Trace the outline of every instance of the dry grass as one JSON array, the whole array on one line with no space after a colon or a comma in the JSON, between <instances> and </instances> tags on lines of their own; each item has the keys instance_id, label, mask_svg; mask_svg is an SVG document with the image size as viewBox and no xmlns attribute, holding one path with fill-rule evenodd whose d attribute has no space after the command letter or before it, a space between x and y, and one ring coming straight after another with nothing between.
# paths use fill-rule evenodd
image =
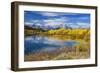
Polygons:
<instances>
[{"instance_id":1,"label":"dry grass","mask_svg":"<svg viewBox=\"0 0 100 73\"><path fill-rule=\"evenodd\" d=\"M66 48L60 48L60 49L56 51L51 53L45 52L39 52L35 54L33 54L25 55L25 59L23 60L28 61L43 61L46 60L44 61L49 60L64 60L77 59L85 59L90 57L89 49L84 49L86 50L80 49L77 50L77 48L73 48L69 49L65 47Z\"/></svg>"}]
</instances>

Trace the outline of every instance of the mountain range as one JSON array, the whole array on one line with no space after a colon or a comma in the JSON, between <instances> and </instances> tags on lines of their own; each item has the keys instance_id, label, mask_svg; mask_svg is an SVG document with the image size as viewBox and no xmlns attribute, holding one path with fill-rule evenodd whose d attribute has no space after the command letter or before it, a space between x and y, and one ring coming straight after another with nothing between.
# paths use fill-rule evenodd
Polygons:
<instances>
[{"instance_id":1,"label":"mountain range","mask_svg":"<svg viewBox=\"0 0 100 73\"><path fill-rule=\"evenodd\" d=\"M46 30L53 30L61 28L70 29L80 29L89 28L91 27L85 24L81 25L82 24L76 24L78 23L74 24L69 23L71 24L54 24L50 23L52 24L48 23L50 24L44 23L32 23L29 25L27 24L23 25L31 28L36 28Z\"/></svg>"}]
</instances>

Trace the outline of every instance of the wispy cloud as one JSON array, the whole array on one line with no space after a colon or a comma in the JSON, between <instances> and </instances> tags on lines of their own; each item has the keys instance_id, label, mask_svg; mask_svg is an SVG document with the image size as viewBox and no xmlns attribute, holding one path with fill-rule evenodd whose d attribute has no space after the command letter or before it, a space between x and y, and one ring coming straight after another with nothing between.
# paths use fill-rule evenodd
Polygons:
<instances>
[{"instance_id":1,"label":"wispy cloud","mask_svg":"<svg viewBox=\"0 0 100 73\"><path fill-rule=\"evenodd\" d=\"M60 15L56 13L44 12L39 13L44 16L52 16L50 17L54 16L58 16Z\"/></svg>"},{"instance_id":2,"label":"wispy cloud","mask_svg":"<svg viewBox=\"0 0 100 73\"><path fill-rule=\"evenodd\" d=\"M51 20L47 19L49 20L44 20L45 24L46 22L45 26L58 27L60 27L67 23L67 19L63 17L62 18L50 19Z\"/></svg>"},{"instance_id":3,"label":"wispy cloud","mask_svg":"<svg viewBox=\"0 0 100 73\"><path fill-rule=\"evenodd\" d=\"M71 15L76 16L79 14L75 13L68 13L56 12L38 12L38 14L40 14L44 16L51 16L49 17L58 16L66 16L64 15L69 16L73 16Z\"/></svg>"},{"instance_id":4,"label":"wispy cloud","mask_svg":"<svg viewBox=\"0 0 100 73\"><path fill-rule=\"evenodd\" d=\"M31 22L24 22L24 24L30 26L34 24Z\"/></svg>"},{"instance_id":5,"label":"wispy cloud","mask_svg":"<svg viewBox=\"0 0 100 73\"><path fill-rule=\"evenodd\" d=\"M77 25L82 28L89 28L91 26L89 25L91 24L87 23L78 22Z\"/></svg>"}]
</instances>

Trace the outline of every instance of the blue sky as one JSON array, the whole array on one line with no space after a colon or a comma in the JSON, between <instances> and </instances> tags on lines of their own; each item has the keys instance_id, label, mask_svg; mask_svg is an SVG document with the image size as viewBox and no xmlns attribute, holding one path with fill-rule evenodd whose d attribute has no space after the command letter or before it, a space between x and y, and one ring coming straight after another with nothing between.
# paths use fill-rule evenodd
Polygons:
<instances>
[{"instance_id":1,"label":"blue sky","mask_svg":"<svg viewBox=\"0 0 100 73\"><path fill-rule=\"evenodd\" d=\"M71 13L57 12L50 12L36 11L24 11L24 24L27 25L31 26L34 25L40 26L43 27L41 26L48 27L56 27L60 26L61 27L65 27L66 25L71 27L74 28L89 28L90 26L90 14L88 14L80 13L82 14L78 13Z\"/></svg>"}]
</instances>

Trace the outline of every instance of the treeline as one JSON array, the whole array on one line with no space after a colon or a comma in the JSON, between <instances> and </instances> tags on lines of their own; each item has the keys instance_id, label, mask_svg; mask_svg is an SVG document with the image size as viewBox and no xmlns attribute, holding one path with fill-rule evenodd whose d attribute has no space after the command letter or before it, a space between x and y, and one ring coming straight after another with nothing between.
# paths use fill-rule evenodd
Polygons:
<instances>
[{"instance_id":1,"label":"treeline","mask_svg":"<svg viewBox=\"0 0 100 73\"><path fill-rule=\"evenodd\" d=\"M52 36L50 35L54 36L57 35L55 36L62 35L63 37L66 36L66 38L77 39L83 39L89 41L90 39L90 29L69 29L59 28L61 29L51 30L46 30L46 31L39 29L25 29L25 35L44 35L49 36L47 35Z\"/></svg>"},{"instance_id":2,"label":"treeline","mask_svg":"<svg viewBox=\"0 0 100 73\"><path fill-rule=\"evenodd\" d=\"M45 30L47 31L40 29L25 29L25 33L28 34L44 34L57 35L67 35L65 34L70 35L86 35L90 34L90 29L69 29L59 28L61 29L53 30Z\"/></svg>"}]
</instances>

